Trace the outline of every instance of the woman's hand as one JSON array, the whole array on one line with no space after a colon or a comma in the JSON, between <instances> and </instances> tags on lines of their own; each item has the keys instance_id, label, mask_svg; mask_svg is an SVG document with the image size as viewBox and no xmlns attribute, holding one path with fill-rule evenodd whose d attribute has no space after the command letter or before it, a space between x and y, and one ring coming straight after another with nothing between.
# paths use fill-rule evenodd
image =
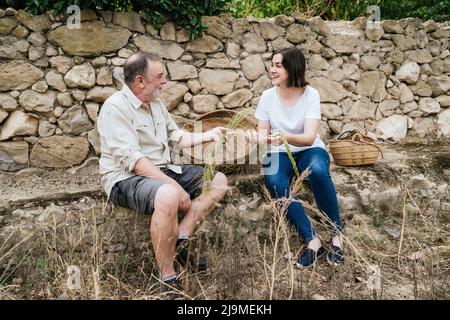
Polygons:
<instances>
[{"instance_id":1,"label":"woman's hand","mask_svg":"<svg viewBox=\"0 0 450 320\"><path fill-rule=\"evenodd\" d=\"M279 145L283 144L283 141L281 140L280 133L279 133L272 135L268 135L267 138L267 143L275 146L279 146Z\"/></svg>"}]
</instances>

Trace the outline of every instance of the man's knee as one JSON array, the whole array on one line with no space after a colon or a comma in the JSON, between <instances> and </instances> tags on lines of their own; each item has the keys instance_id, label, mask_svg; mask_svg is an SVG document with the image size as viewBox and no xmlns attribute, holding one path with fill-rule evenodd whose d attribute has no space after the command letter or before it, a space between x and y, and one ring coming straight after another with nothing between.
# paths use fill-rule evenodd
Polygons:
<instances>
[{"instance_id":1,"label":"man's knee","mask_svg":"<svg viewBox=\"0 0 450 320\"><path fill-rule=\"evenodd\" d=\"M170 184L163 184L158 190L155 197L154 204L155 210L161 210L173 212L177 213L179 204L180 197L180 193L178 189Z\"/></svg>"}]
</instances>

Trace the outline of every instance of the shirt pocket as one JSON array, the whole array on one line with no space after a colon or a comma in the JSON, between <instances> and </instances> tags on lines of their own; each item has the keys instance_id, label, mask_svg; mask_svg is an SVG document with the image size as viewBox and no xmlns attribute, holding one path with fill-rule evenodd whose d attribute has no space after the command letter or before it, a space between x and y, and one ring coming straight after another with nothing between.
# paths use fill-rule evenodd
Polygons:
<instances>
[{"instance_id":1,"label":"shirt pocket","mask_svg":"<svg viewBox=\"0 0 450 320\"><path fill-rule=\"evenodd\" d=\"M155 130L158 138L162 143L166 145L168 142L167 130L166 126L166 122L163 120L155 120Z\"/></svg>"}]
</instances>

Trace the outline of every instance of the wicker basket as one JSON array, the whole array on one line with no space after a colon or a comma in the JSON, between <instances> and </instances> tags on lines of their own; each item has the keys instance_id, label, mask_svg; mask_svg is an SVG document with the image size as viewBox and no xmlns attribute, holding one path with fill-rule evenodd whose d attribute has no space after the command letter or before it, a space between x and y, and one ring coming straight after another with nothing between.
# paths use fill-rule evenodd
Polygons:
<instances>
[{"instance_id":1,"label":"wicker basket","mask_svg":"<svg viewBox=\"0 0 450 320\"><path fill-rule=\"evenodd\" d=\"M257 124L256 120L251 116L246 116L238 125L235 129L244 129L237 132L237 135L224 143L223 148L219 148L216 153L214 161L216 164L216 169L225 172L232 172L248 164L248 158L252 145L244 138L238 135L244 134L243 130L248 129L256 129ZM186 124L184 127L185 130L191 132L199 132L197 126L201 123L201 132L205 132L219 126L226 127L232 118L239 113L231 110L220 109L204 114L198 118L195 122ZM211 156L213 149L217 147L215 142L205 142L201 145L189 148L183 149L183 155L189 159L190 163L203 165L212 162Z\"/></svg>"},{"instance_id":2,"label":"wicker basket","mask_svg":"<svg viewBox=\"0 0 450 320\"><path fill-rule=\"evenodd\" d=\"M335 163L342 166L352 166L369 165L373 164L377 161L379 156L383 157L382 149L374 143L374 139L364 135L359 130L353 130L351 131L347 131L338 136L338 138L329 141L329 147Z\"/></svg>"}]
</instances>

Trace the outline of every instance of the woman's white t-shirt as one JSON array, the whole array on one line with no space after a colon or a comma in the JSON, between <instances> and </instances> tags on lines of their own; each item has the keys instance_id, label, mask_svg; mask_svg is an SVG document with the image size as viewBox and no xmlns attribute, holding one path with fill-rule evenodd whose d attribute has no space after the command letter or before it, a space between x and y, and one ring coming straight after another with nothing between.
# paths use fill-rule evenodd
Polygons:
<instances>
[{"instance_id":1,"label":"woman's white t-shirt","mask_svg":"<svg viewBox=\"0 0 450 320\"><path fill-rule=\"evenodd\" d=\"M295 105L288 107L282 105L277 93L276 87L264 91L260 98L255 114L255 118L262 121L266 121L270 122L271 129L291 134L304 134L304 125L305 119L314 119L321 120L320 103L320 95L317 90L308 85L299 100ZM300 147L291 145L288 146L292 152L305 150L314 147L320 147L326 149L324 144L317 133L315 141L311 146L304 146ZM270 146L270 152L287 152L282 143L280 146Z\"/></svg>"}]
</instances>

